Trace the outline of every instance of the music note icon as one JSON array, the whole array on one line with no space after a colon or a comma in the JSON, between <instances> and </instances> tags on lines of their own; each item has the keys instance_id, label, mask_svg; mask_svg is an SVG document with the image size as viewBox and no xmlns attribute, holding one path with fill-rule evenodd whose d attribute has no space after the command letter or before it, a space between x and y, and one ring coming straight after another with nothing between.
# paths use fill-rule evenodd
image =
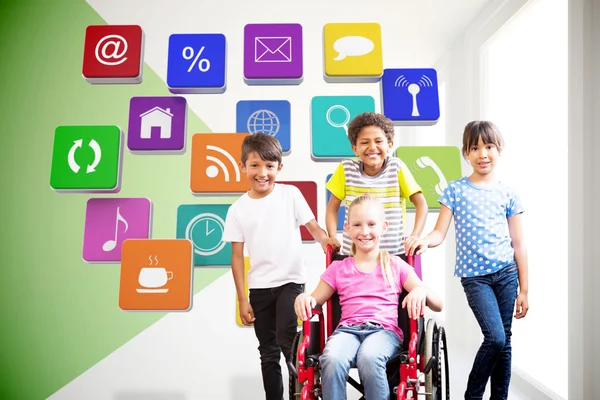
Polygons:
<instances>
[{"instance_id":1,"label":"music note icon","mask_svg":"<svg viewBox=\"0 0 600 400\"><path fill-rule=\"evenodd\" d=\"M115 226L115 230L114 239L109 240L104 243L102 247L103 251L108 252L109 252L115 249L117 245L118 231L119 221L123 222L125 226L125 231L124 229L123 233L127 232L128 228L128 223L126 219L121 216L119 207L117 207Z\"/></svg>"}]
</instances>

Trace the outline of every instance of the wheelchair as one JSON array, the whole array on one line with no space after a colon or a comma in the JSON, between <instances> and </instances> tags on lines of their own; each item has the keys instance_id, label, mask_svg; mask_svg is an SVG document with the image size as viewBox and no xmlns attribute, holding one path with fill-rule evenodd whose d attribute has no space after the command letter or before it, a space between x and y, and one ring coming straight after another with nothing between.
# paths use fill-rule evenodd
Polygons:
<instances>
[{"instance_id":1,"label":"wheelchair","mask_svg":"<svg viewBox=\"0 0 600 400\"><path fill-rule=\"evenodd\" d=\"M417 320L408 318L408 312L401 305L407 293L404 289L400 295L398 311L398 323L404 334L404 339L398 354L393 357L387 362L386 369L390 391L390 400L402 400L424 396L428 400L450 399L448 357L445 330L432 319L425 322L423 315ZM302 328L295 337L288 366L290 373L289 400L313 400L322 399L320 368L319 356L323 353L327 337L331 335L341 319L341 309L337 292L326 304L326 317L319 306L312 310L313 316L302 324ZM362 394L361 400L365 399L363 385L348 375L347 382ZM332 248L328 246L326 253L327 268L333 260ZM408 256L408 264L413 265L412 257ZM336 260L344 257L336 256Z\"/></svg>"}]
</instances>

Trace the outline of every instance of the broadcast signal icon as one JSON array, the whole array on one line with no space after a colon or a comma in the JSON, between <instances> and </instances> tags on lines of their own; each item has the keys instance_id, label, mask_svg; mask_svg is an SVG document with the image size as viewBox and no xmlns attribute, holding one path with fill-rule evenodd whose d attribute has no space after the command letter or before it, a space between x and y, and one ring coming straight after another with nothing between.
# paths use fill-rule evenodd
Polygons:
<instances>
[{"instance_id":1,"label":"broadcast signal icon","mask_svg":"<svg viewBox=\"0 0 600 400\"><path fill-rule=\"evenodd\" d=\"M440 109L437 74L436 70L431 68L414 68L412 69L385 69L381 82L382 108L383 114L393 121L395 125L415 126L420 125L435 125L440 117Z\"/></svg>"},{"instance_id":2,"label":"broadcast signal icon","mask_svg":"<svg viewBox=\"0 0 600 400\"><path fill-rule=\"evenodd\" d=\"M190 185L191 193L196 194L243 193L250 189L249 183L242 172L239 163L241 159L241 146L244 138L250 134L244 133L203 133L193 135L192 140Z\"/></svg>"},{"instance_id":3,"label":"broadcast signal icon","mask_svg":"<svg viewBox=\"0 0 600 400\"><path fill-rule=\"evenodd\" d=\"M417 83L411 83L403 74L396 79L394 86L397 87L407 87L408 92L410 93L413 98L413 104L411 114L412 117L419 117L420 115L417 102L416 97L419 93L422 87L433 87L433 83L430 78L423 74Z\"/></svg>"}]
</instances>

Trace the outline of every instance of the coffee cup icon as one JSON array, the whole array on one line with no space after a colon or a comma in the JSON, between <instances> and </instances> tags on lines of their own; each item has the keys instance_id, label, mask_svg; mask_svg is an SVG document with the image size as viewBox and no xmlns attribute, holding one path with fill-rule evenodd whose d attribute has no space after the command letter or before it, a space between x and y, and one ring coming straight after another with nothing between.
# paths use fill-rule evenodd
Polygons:
<instances>
[{"instance_id":1,"label":"coffee cup icon","mask_svg":"<svg viewBox=\"0 0 600 400\"><path fill-rule=\"evenodd\" d=\"M172 279L174 275L172 271L168 271L164 268L158 267L145 267L141 269L138 278L138 282L143 288L136 289L138 293L164 293L168 292L169 288L163 288L167 283L168 281Z\"/></svg>"}]
</instances>

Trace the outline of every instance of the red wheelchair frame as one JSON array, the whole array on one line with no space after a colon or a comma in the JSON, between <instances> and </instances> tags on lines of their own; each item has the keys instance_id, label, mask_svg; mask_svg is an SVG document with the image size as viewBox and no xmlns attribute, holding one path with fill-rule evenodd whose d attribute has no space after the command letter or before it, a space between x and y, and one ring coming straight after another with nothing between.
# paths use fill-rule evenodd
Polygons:
<instances>
[{"instance_id":1,"label":"red wheelchair frame","mask_svg":"<svg viewBox=\"0 0 600 400\"><path fill-rule=\"evenodd\" d=\"M417 320L411 318L410 322L408 351L400 356L400 384L393 389L397 400L406 400L409 392L412 392L412 398L416 398L419 394L419 389L426 384L418 378L419 372L427 375L434 366L438 366L439 360L433 355L425 365L425 356L418 357L419 333L419 326ZM303 342L299 343L296 355L297 377L297 383L303 384L300 396L300 400L315 400L320 398L320 387L315 383L316 373L316 366L313 360L306 357L311 341L311 319L303 321ZM321 309L312 309L313 316L317 316L320 330L320 339L319 348L322 354L326 342L324 317ZM327 337L331 336L335 327L333 325L333 308L332 301L327 301ZM445 334L443 328L435 326L436 331L443 343L444 347L446 373L448 368ZM333 255L331 246L327 246L326 260L327 268L332 262ZM449 399L449 388L448 375L446 374L446 398ZM408 263L413 266L413 257L408 255Z\"/></svg>"}]
</instances>

